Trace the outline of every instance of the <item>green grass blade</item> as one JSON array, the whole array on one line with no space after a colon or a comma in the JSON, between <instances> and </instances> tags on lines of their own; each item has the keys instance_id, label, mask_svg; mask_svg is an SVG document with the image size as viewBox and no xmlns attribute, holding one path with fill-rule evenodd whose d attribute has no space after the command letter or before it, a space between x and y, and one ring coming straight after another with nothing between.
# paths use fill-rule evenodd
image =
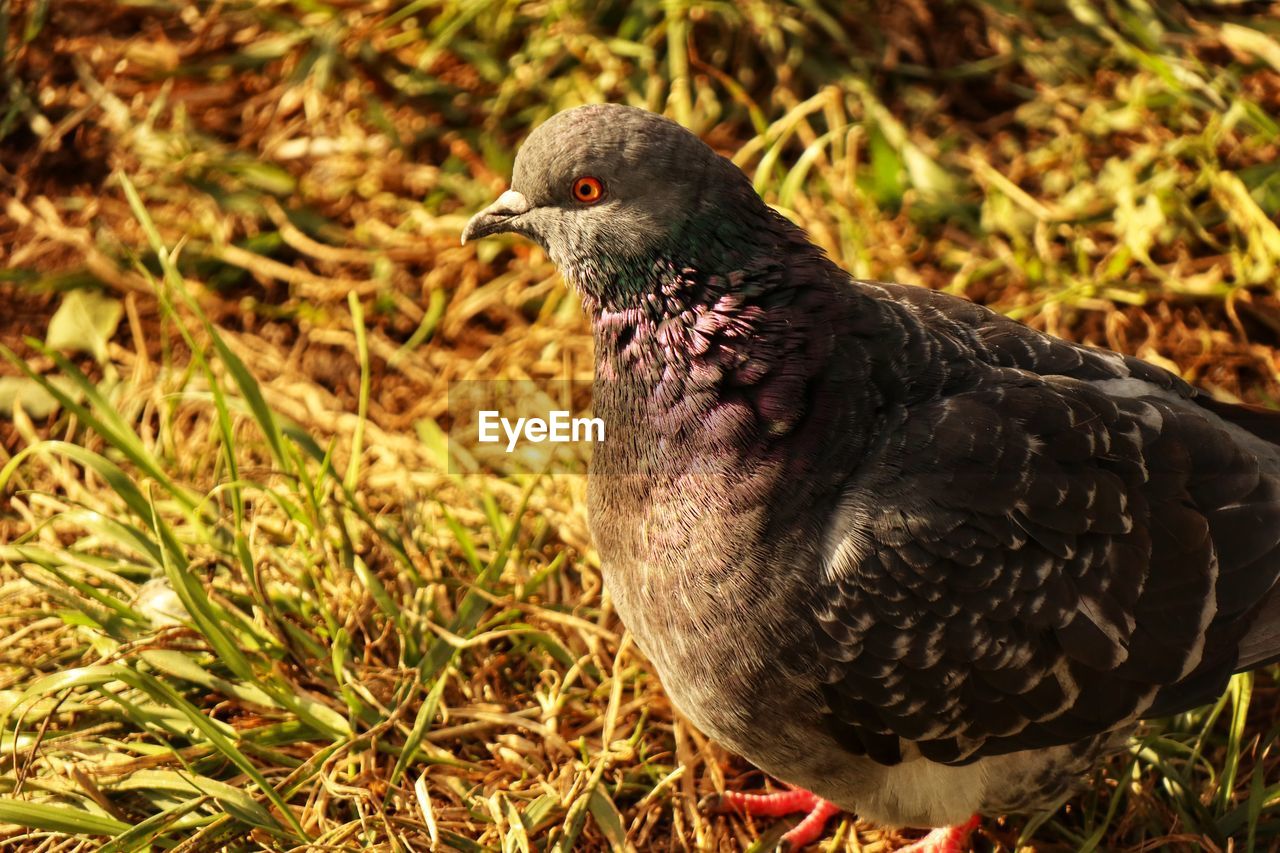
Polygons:
<instances>
[{"instance_id":1,"label":"green grass blade","mask_svg":"<svg viewBox=\"0 0 1280 853\"><path fill-rule=\"evenodd\" d=\"M78 835L96 835L117 836L130 829L130 825L115 819L72 807L0 797L0 823L9 823L34 829Z\"/></svg>"},{"instance_id":2,"label":"green grass blade","mask_svg":"<svg viewBox=\"0 0 1280 853\"><path fill-rule=\"evenodd\" d=\"M168 476L163 467L143 445L134 431L125 424L113 407L101 394L93 383L73 364L59 353L48 349L38 340L28 339L27 344L54 360L64 375L70 377L92 406L83 406L58 386L33 370L10 350L0 345L0 354L38 383L67 410L72 412L119 451L132 463L162 486L185 510L192 511L198 503L195 495Z\"/></svg>"},{"instance_id":3,"label":"green grass blade","mask_svg":"<svg viewBox=\"0 0 1280 853\"><path fill-rule=\"evenodd\" d=\"M304 840L311 840L292 811L254 765L233 743L234 732L224 725L209 718L173 689L158 679L119 664L110 664L71 669L45 676L29 686L17 700L15 707L36 698L70 689L106 685L112 682L121 682L148 696L153 700L177 711L199 732L202 738L250 778L283 816L297 837ZM275 817L270 817L270 825L275 831L286 832ZM6 724L7 713L0 718L0 729Z\"/></svg>"},{"instance_id":4,"label":"green grass blade","mask_svg":"<svg viewBox=\"0 0 1280 853\"><path fill-rule=\"evenodd\" d=\"M140 850L148 850L161 834L174 829L176 823L205 804L207 799L202 796L194 799L183 801L156 813L121 833L98 849L98 853L133 853ZM184 828L196 826L210 821L215 818L200 816L196 820L184 822Z\"/></svg>"}]
</instances>

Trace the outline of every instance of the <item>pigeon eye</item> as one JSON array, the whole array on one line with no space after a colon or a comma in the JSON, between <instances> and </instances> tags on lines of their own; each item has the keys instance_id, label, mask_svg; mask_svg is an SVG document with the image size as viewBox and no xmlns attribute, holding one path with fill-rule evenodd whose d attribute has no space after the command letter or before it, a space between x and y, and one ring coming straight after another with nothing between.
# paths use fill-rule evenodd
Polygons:
<instances>
[{"instance_id":1,"label":"pigeon eye","mask_svg":"<svg viewBox=\"0 0 1280 853\"><path fill-rule=\"evenodd\" d=\"M593 204L601 200L604 194L603 184L598 178L590 176L584 176L576 179L572 186L572 194L575 200L584 204Z\"/></svg>"}]
</instances>

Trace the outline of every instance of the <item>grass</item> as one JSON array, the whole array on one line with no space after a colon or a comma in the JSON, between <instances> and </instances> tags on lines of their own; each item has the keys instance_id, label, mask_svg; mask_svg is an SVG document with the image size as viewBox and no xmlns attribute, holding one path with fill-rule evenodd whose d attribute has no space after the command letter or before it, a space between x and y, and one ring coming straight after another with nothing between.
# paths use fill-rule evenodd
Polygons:
<instances>
[{"instance_id":1,"label":"grass","mask_svg":"<svg viewBox=\"0 0 1280 853\"><path fill-rule=\"evenodd\" d=\"M668 111L737 161L765 194L853 273L964 293L1047 331L1148 357L1229 399L1279 401L1277 266L1280 261L1280 15L1266 3L1014 0L935 4L796 2L420 0L399 5L320 2L99 4L21 0L0 5L0 244L3 248L0 416L0 845L35 850L389 849L586 850L758 849L783 829L703 814L696 801L719 787L758 788L764 780L677 717L612 611L586 534L582 478L448 472L446 387L455 379L589 377L590 340L576 304L539 251L517 241L456 246L465 217L502 190L520 136L558 108L606 98ZM1279 692L1273 670L1239 677L1216 706L1149 724L1082 796L1052 815L992 823L981 848L1263 850L1280 845ZM889 849L902 836L846 820L822 849Z\"/></svg>"}]
</instances>

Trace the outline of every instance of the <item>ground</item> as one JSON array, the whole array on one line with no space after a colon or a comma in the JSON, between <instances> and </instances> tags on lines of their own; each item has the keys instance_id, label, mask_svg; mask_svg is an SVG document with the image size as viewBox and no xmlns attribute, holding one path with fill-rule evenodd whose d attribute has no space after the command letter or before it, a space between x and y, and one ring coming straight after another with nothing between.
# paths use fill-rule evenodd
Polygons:
<instances>
[{"instance_id":1,"label":"ground","mask_svg":"<svg viewBox=\"0 0 1280 853\"><path fill-rule=\"evenodd\" d=\"M6 55L0 100L0 337L0 377L56 377L62 398L0 410L0 844L28 850L110 849L507 849L740 850L776 837L784 827L708 814L696 804L714 790L756 790L767 781L678 718L612 611L586 531L582 477L449 472L447 388L458 379L589 377L591 342L577 304L540 251L515 239L457 245L465 218L503 190L519 139L553 111L593 99L632 103L672 114L748 171L763 194L855 275L950 290L1055 334L1149 358L1226 399L1279 402L1280 14L1268 3L1031 2L544 2L54 3L20 0L0 7ZM1238 678L1218 706L1153 723L1058 814L988 823L977 849L1267 849L1280 839L1276 672ZM51 318L89 292L122 310L108 331L73 324L50 351ZM890 849L909 836L846 820L822 849Z\"/></svg>"}]
</instances>

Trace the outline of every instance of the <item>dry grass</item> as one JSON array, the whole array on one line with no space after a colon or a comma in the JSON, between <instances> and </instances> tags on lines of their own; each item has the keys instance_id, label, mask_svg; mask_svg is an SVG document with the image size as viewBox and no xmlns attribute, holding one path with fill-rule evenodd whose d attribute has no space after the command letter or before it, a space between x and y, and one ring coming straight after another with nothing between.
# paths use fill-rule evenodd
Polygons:
<instances>
[{"instance_id":1,"label":"dry grass","mask_svg":"<svg viewBox=\"0 0 1280 853\"><path fill-rule=\"evenodd\" d=\"M0 3L6 61L0 71L0 343L16 355L0 372L59 378L46 409L18 406L0 427L0 844L30 850L113 849L744 849L782 830L700 813L701 794L764 781L678 718L612 612L587 540L580 478L446 474L446 388L454 379L589 376L591 343L576 304L541 253L520 242L456 246L464 218L502 189L517 142L531 125L563 107L601 98L665 109L738 160L764 193L855 274L951 289L1055 333L1151 358L1228 397L1278 401L1280 145L1280 15L1267 3L1044 2L890 3L516 2L97 2ZM1083 797L1041 823L1017 819L985 828L981 849L1269 849L1280 843L1277 684L1271 672L1238 679L1219 706L1153 724ZM124 316L95 353L42 348L54 310L85 291L119 300ZM824 850L889 849L899 836L845 822Z\"/></svg>"}]
</instances>

